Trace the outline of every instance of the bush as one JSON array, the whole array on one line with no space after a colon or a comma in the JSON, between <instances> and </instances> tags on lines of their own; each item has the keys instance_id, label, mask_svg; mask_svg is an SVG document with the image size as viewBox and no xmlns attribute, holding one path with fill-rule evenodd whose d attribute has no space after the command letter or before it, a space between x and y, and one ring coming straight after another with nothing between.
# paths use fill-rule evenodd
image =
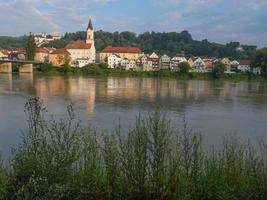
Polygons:
<instances>
[{"instance_id":1,"label":"bush","mask_svg":"<svg viewBox=\"0 0 267 200\"><path fill-rule=\"evenodd\" d=\"M214 65L213 71L212 74L213 72L213 77L216 78L222 78L226 70L226 66L222 63L220 62L216 62Z\"/></svg>"},{"instance_id":2,"label":"bush","mask_svg":"<svg viewBox=\"0 0 267 200\"><path fill-rule=\"evenodd\" d=\"M188 74L191 67L190 66L188 62L184 62L180 63L178 67L179 67L179 72L184 74Z\"/></svg>"},{"instance_id":3,"label":"bush","mask_svg":"<svg viewBox=\"0 0 267 200\"><path fill-rule=\"evenodd\" d=\"M202 145L202 138L200 134L190 132L184 124L183 129L173 128L166 116L158 111L149 115L148 117L138 116L133 128L127 131L118 128L112 132L105 132L94 129L85 129L76 121L72 106L68 107L68 119L58 121L54 119L47 121L46 110L39 99L31 99L26 105L26 112L28 116L28 129L23 138L23 142L16 151L13 160L12 176L16 177L20 181L6 199L62 199L66 200L71 199L169 199L220 199L224 200L233 199L266 199L267 195L267 148L263 146L260 153L256 152L250 144L241 144L234 140L224 141L222 150L204 151Z\"/></svg>"}]
</instances>

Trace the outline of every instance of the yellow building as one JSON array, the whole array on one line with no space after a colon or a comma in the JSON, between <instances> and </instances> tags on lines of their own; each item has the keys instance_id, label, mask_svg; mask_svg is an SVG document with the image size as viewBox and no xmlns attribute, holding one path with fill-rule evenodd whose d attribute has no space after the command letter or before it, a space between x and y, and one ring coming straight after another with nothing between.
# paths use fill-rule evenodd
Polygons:
<instances>
[{"instance_id":1,"label":"yellow building","mask_svg":"<svg viewBox=\"0 0 267 200\"><path fill-rule=\"evenodd\" d=\"M108 46L100 52L100 61L103 62L107 62L108 57L113 54L115 54L119 56L122 59L134 60L135 61L139 59L142 55L142 51L138 48L134 47L116 47Z\"/></svg>"},{"instance_id":2,"label":"yellow building","mask_svg":"<svg viewBox=\"0 0 267 200\"><path fill-rule=\"evenodd\" d=\"M70 54L65 48L61 48L63 49L57 49L50 53L49 56L49 63L54 66L57 67L59 67L65 64L70 64L65 62L70 62L71 59Z\"/></svg>"},{"instance_id":3,"label":"yellow building","mask_svg":"<svg viewBox=\"0 0 267 200\"><path fill-rule=\"evenodd\" d=\"M34 60L40 62L47 62L48 60L49 55L49 51L45 48L38 48L37 47L35 56Z\"/></svg>"}]
</instances>

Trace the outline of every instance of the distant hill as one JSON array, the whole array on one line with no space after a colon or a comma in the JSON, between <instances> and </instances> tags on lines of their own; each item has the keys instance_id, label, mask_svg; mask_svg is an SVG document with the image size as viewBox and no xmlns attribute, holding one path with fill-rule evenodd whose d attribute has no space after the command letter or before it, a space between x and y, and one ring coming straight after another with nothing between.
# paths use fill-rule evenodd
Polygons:
<instances>
[{"instance_id":1,"label":"distant hill","mask_svg":"<svg viewBox=\"0 0 267 200\"><path fill-rule=\"evenodd\" d=\"M181 33L173 32L164 33L154 32L146 32L142 34L138 35L132 32L115 32L113 33L100 30L95 32L95 43L97 51L100 51L104 48L109 45L118 46L132 46L139 47L146 53L150 53L154 51L160 54L167 54L173 56L179 53L183 53L187 55L198 56L221 57L228 57L234 59L250 59L255 55L257 47L248 45L242 45L243 51L237 51L236 49L241 46L239 42L231 42L225 45L216 43L212 43L207 40L199 41L193 40L191 34L187 31L182 31ZM62 39L48 43L43 46L50 47L61 48L66 46L70 41L79 39L84 40L86 35L84 31L80 31L75 33L66 33ZM25 36L17 38L11 37L0 37L0 48L13 48L24 47L26 42Z\"/></svg>"}]
</instances>

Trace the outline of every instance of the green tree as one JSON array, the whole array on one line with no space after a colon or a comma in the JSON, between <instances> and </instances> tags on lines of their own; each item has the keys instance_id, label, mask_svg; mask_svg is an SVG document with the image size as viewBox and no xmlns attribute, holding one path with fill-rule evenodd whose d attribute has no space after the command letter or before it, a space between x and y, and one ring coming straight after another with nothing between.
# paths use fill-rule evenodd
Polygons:
<instances>
[{"instance_id":1,"label":"green tree","mask_svg":"<svg viewBox=\"0 0 267 200\"><path fill-rule=\"evenodd\" d=\"M224 74L224 73L226 70L226 66L221 62L216 62L214 66L213 70L212 74L213 73L214 78L221 78Z\"/></svg>"},{"instance_id":2,"label":"green tree","mask_svg":"<svg viewBox=\"0 0 267 200\"><path fill-rule=\"evenodd\" d=\"M26 56L27 60L34 60L34 59L36 52L36 44L34 39L34 35L31 33L30 33L27 40L26 49Z\"/></svg>"},{"instance_id":3,"label":"green tree","mask_svg":"<svg viewBox=\"0 0 267 200\"><path fill-rule=\"evenodd\" d=\"M188 62L181 62L179 65L180 72L184 74L190 73L189 72L190 68L190 66Z\"/></svg>"},{"instance_id":4,"label":"green tree","mask_svg":"<svg viewBox=\"0 0 267 200\"><path fill-rule=\"evenodd\" d=\"M258 50L255 57L254 58L252 62L252 67L257 68L257 67L261 67L261 71L263 74L267 74L267 49L261 49L263 50Z\"/></svg>"}]
</instances>

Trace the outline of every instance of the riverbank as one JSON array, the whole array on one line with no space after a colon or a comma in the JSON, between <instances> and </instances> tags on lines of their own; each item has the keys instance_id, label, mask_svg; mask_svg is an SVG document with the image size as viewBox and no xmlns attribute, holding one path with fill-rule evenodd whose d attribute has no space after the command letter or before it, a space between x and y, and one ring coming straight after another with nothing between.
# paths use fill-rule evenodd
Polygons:
<instances>
[{"instance_id":1,"label":"riverbank","mask_svg":"<svg viewBox=\"0 0 267 200\"><path fill-rule=\"evenodd\" d=\"M122 199L128 200L139 199L193 199L197 200L206 199L219 199L223 200L234 199L240 200L247 199L264 200L267 196L267 149L265 144L257 151L248 143L242 143L234 139L224 140L222 149L215 149L210 152L203 150L202 138L200 134L189 131L186 125L182 127L173 127L165 115L157 111L148 116L138 116L131 129L123 130L119 127L114 131L105 131L83 127L76 119L71 105L67 108L68 114L65 120L49 119L49 115L39 99L33 98L28 101L25 107L28 121L28 128L23 135L23 141L15 151L6 168L0 163L0 199L19 199L23 200L44 199L55 200L59 199L70 200L101 199L105 200Z\"/></svg>"},{"instance_id":2,"label":"riverbank","mask_svg":"<svg viewBox=\"0 0 267 200\"><path fill-rule=\"evenodd\" d=\"M56 75L60 74L69 75L83 75L106 76L111 76L134 77L157 77L174 78L186 80L195 79L206 80L210 80L215 79L212 73L183 73L175 72L168 70L163 70L151 72L145 71L137 71L118 69L107 69L105 65L97 64L86 67L81 68L63 67L54 67L50 65L46 64L40 67L36 72L39 73L49 75ZM229 80L266 80L267 78L266 76L256 75L251 73L245 74L224 74L220 79Z\"/></svg>"}]
</instances>

